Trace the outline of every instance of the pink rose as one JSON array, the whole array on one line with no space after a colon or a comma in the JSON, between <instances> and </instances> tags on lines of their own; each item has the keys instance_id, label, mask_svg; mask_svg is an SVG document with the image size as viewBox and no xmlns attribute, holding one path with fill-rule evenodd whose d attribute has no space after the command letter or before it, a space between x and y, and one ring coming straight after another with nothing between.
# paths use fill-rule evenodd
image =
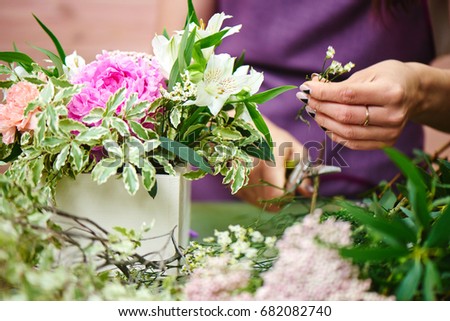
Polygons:
<instances>
[{"instance_id":1,"label":"pink rose","mask_svg":"<svg viewBox=\"0 0 450 321\"><path fill-rule=\"evenodd\" d=\"M30 131L36 128L37 121L36 120L36 114L38 111L38 107L25 118L24 115L24 111L28 104L34 100L40 95L36 85L23 81L13 85L7 92L6 104L0 104L0 132L2 135L2 141L6 144L10 144L14 142L16 131L17 129L21 132Z\"/></svg>"}]
</instances>

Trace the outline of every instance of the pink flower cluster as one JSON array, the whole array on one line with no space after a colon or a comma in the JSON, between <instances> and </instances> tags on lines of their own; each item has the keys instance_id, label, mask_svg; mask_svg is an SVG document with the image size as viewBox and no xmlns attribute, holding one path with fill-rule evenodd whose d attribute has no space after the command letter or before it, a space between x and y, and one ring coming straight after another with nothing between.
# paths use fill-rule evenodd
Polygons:
<instances>
[{"instance_id":1,"label":"pink flower cluster","mask_svg":"<svg viewBox=\"0 0 450 321\"><path fill-rule=\"evenodd\" d=\"M161 96L160 91L161 86L164 86L164 80L162 75L156 62L146 55L142 54L117 51L109 52L105 51L101 54L96 56L96 60L85 66L70 81L75 84L83 84L84 86L80 93L76 94L68 105L68 117L80 121L93 109L98 107L105 108L107 100L121 88L126 88L126 97L128 98L131 94L136 93L138 97L138 101L153 101ZM120 113L122 106L119 106L116 112Z\"/></svg>"},{"instance_id":2,"label":"pink flower cluster","mask_svg":"<svg viewBox=\"0 0 450 321\"><path fill-rule=\"evenodd\" d=\"M250 266L242 262L238 263L233 262L231 255L227 254L217 257L206 257L205 266L197 268L190 277L185 287L186 300L205 301L215 301L232 300L237 290L244 287L248 284L250 277Z\"/></svg>"},{"instance_id":3,"label":"pink flower cluster","mask_svg":"<svg viewBox=\"0 0 450 321\"><path fill-rule=\"evenodd\" d=\"M204 266L194 270L185 286L186 300L249 300L274 301L278 300L319 301L332 300L336 301L383 300L393 300L393 297L387 297L374 292L370 292L370 280L362 280L358 278L359 274L358 268L340 256L337 250L330 245L345 246L351 244L350 223L329 219L322 223L320 221L321 212L317 211L305 217L303 221L288 228L276 245L279 251L279 256L272 268L266 272L262 273L263 285L253 294L243 291L249 283L251 275L250 266L243 265L244 262L232 260L230 254L219 257L207 257Z\"/></svg>"},{"instance_id":4,"label":"pink flower cluster","mask_svg":"<svg viewBox=\"0 0 450 321\"><path fill-rule=\"evenodd\" d=\"M351 245L350 230L350 223L329 219L322 223L319 222L321 213L317 211L305 217L303 221L287 229L277 244L279 251L279 257L272 269L263 274L264 286L258 289L255 295L255 300L309 300L313 301L336 300L347 300L351 301L360 300L392 300L392 298L383 296L373 292L369 292L370 280L362 280L358 279L359 272L358 268L342 258L337 251L322 242L342 246Z\"/></svg>"},{"instance_id":5,"label":"pink flower cluster","mask_svg":"<svg viewBox=\"0 0 450 321\"><path fill-rule=\"evenodd\" d=\"M25 117L24 112L29 103L36 99L40 95L37 86L28 82L21 81L10 87L6 94L6 104L0 104L0 132L2 135L2 141L6 144L14 143L16 131L24 132L34 130L37 124L36 113L38 112L38 108L36 108Z\"/></svg>"}]
</instances>

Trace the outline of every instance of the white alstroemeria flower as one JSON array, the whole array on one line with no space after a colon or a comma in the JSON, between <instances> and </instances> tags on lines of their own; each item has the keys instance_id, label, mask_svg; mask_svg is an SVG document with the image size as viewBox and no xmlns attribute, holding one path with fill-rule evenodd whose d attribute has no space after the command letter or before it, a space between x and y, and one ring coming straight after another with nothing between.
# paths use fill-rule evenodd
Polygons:
<instances>
[{"instance_id":1,"label":"white alstroemeria flower","mask_svg":"<svg viewBox=\"0 0 450 321\"><path fill-rule=\"evenodd\" d=\"M176 34L169 39L162 35L158 35L154 37L152 41L153 53L158 62L160 66L160 69L164 77L167 79L169 78L171 70L178 56L179 47L181 42L181 35Z\"/></svg>"},{"instance_id":2,"label":"white alstroemeria flower","mask_svg":"<svg viewBox=\"0 0 450 321\"><path fill-rule=\"evenodd\" d=\"M205 38L221 31L222 30L229 30L223 37L224 38L239 32L242 26L243 25L238 25L231 27L226 27L221 30L224 20L233 17L222 12L223 13L217 13L212 16L209 20L205 28L201 30L201 28L197 30L196 38L197 40ZM214 47L209 47L202 50L204 57L208 60L210 56L214 53ZM194 26L196 25L191 23L190 30L192 25Z\"/></svg>"},{"instance_id":3,"label":"white alstroemeria flower","mask_svg":"<svg viewBox=\"0 0 450 321\"><path fill-rule=\"evenodd\" d=\"M227 54L221 54L217 55L212 55L206 66L203 78L197 85L197 97L195 101L188 101L185 105L207 106L215 117L230 97L238 93L244 89L252 93L259 88L262 81L261 76L256 73L246 74L247 67L241 67L233 74L233 70L235 58Z\"/></svg>"},{"instance_id":4,"label":"white alstroemeria flower","mask_svg":"<svg viewBox=\"0 0 450 321\"><path fill-rule=\"evenodd\" d=\"M86 64L85 59L82 57L78 55L76 51L73 52L73 53L67 56L66 56L63 68L65 74L66 73L67 74L69 79L70 79L79 72L79 70L83 68Z\"/></svg>"}]
</instances>

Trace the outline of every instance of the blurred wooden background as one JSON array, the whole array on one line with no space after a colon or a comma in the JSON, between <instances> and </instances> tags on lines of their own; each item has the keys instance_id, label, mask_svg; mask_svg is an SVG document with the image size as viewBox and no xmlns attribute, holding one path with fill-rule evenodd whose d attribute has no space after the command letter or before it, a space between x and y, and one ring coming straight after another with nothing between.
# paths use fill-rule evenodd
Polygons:
<instances>
[{"instance_id":1,"label":"blurred wooden background","mask_svg":"<svg viewBox=\"0 0 450 321\"><path fill-rule=\"evenodd\" d=\"M31 45L53 49L51 42L32 17L32 12L49 27L58 37L66 51L70 53L75 50L88 61L92 60L98 52L104 49L110 50L115 49L133 51L151 52L151 40L155 33L161 30L156 30L155 19L158 0L79 0L75 1L61 0L0 0L0 51L11 50L14 42L21 51L27 53L38 61L45 57L30 46ZM450 140L450 135L426 128L426 151L431 153ZM450 150L444 154L450 157Z\"/></svg>"}]
</instances>

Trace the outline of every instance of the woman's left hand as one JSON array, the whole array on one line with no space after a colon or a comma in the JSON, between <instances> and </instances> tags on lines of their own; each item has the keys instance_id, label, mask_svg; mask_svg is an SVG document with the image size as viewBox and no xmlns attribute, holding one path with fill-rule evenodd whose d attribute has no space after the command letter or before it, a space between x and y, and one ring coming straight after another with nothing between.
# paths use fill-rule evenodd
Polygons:
<instances>
[{"instance_id":1,"label":"woman's left hand","mask_svg":"<svg viewBox=\"0 0 450 321\"><path fill-rule=\"evenodd\" d=\"M423 94L420 88L420 80L416 72L409 64L393 60L387 60L355 73L345 81L333 83L319 81L316 76L312 81L306 82L300 86L300 91L296 96L303 101L307 101L307 110L313 114L317 123L326 130L331 139L352 149L365 150L376 149L392 145L396 142L408 120L420 106Z\"/></svg>"}]
</instances>

